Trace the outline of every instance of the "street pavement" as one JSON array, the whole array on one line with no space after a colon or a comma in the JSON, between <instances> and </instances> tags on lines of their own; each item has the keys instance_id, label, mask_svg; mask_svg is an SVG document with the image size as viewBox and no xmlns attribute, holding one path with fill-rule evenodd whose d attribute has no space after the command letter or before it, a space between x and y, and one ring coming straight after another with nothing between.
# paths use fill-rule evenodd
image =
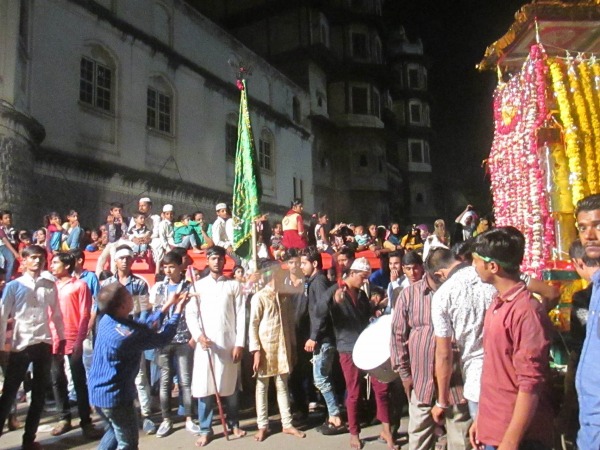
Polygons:
<instances>
[{"instance_id":1,"label":"street pavement","mask_svg":"<svg viewBox=\"0 0 600 450\"><path fill-rule=\"evenodd\" d=\"M323 413L311 413L304 427L298 427L306 432L306 438L302 439L281 433L281 425L279 421L279 416L271 416L270 428L273 434L261 443L254 441L253 436L256 431L256 423L251 413L242 414L241 427L249 432L244 438L227 441L223 438L221 426L216 424L218 417L215 422L215 438L207 446L209 450L283 450L289 448L303 448L313 450L340 450L349 448L349 434L343 434L335 436L325 436L318 432L315 428L322 423L325 417ZM98 441L88 441L83 438L79 427L59 437L53 437L49 432L52 426L56 424L56 417L49 415L45 415L38 431L37 440L46 450L64 450L69 449L84 450L97 448ZM173 432L165 438L158 438L154 435L147 436L140 430L140 449L167 449L171 450L180 449L192 449L197 438L189 433L184 428L184 420L175 423ZM386 445L377 441L381 427L380 425L373 425L365 428L361 433L365 450L386 450ZM20 450L23 428L16 431L6 432L0 438L0 450ZM19 418L24 423L27 404L19 404ZM402 449L407 448L407 435L401 433L398 442ZM403 417L400 430L405 432L407 424L407 418ZM78 419L74 418L73 425L78 424ZM98 418L95 416L95 423L98 427ZM161 419L155 418L156 423Z\"/></svg>"}]
</instances>

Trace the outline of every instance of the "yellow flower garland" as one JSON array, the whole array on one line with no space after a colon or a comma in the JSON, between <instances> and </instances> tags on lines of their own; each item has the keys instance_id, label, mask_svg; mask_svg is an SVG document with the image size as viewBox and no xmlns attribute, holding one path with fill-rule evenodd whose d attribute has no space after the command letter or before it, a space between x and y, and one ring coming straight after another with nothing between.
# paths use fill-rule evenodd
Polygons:
<instances>
[{"instance_id":1,"label":"yellow flower garland","mask_svg":"<svg viewBox=\"0 0 600 450\"><path fill-rule=\"evenodd\" d=\"M586 179L590 192L598 192L598 176L596 166L596 160L594 152L593 139L593 132L590 123L586 101L583 95L583 87L580 78L577 73L574 62L570 61L567 71L573 107L572 109L574 122L579 130L579 135L582 142L584 161L583 167L585 171ZM579 66L584 65L580 61Z\"/></svg>"},{"instance_id":2,"label":"yellow flower garland","mask_svg":"<svg viewBox=\"0 0 600 450\"><path fill-rule=\"evenodd\" d=\"M592 126L596 140L595 148L596 163L599 174L600 174L600 101L600 63L595 61L595 58L585 67L591 71L589 82L590 94L586 93L586 97L591 104L591 107L593 111L592 116ZM594 121L594 113L596 117Z\"/></svg>"},{"instance_id":3,"label":"yellow flower garland","mask_svg":"<svg viewBox=\"0 0 600 450\"><path fill-rule=\"evenodd\" d=\"M569 166L570 174L570 183L572 186L572 199L574 205L587 194L582 177L583 172L578 140L577 131L573 119L569 98L565 84L565 77L559 60L552 58L549 61L549 67L554 91L559 108L560 118L565 130L565 148Z\"/></svg>"}]
</instances>

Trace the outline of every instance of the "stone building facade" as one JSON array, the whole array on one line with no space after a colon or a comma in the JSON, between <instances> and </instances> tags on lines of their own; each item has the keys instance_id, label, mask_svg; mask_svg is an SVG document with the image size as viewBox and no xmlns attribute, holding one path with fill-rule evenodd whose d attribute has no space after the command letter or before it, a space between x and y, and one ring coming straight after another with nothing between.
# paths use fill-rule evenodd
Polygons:
<instances>
[{"instance_id":1,"label":"stone building facade","mask_svg":"<svg viewBox=\"0 0 600 450\"><path fill-rule=\"evenodd\" d=\"M0 181L0 207L15 211L17 227L40 227L43 215L55 210L63 214L70 209L79 210L83 226L94 226L105 219L110 201L123 201L127 211L135 211L138 197L151 196L157 210L165 203L173 203L178 213L205 210L210 218L216 202L231 202L239 94L232 65L250 60L253 74L247 79L252 123L261 169L264 211L282 215L294 196L301 196L308 211L314 210L312 159L313 135L310 130L309 96L303 88L182 0L95 0L1 0L0 5Z\"/></svg>"}]
</instances>

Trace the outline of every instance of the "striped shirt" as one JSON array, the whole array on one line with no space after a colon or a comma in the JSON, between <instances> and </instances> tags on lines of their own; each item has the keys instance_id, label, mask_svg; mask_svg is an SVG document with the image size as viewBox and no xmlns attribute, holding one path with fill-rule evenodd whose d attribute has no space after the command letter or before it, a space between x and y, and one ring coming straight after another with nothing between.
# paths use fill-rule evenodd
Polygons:
<instances>
[{"instance_id":1,"label":"striped shirt","mask_svg":"<svg viewBox=\"0 0 600 450\"><path fill-rule=\"evenodd\" d=\"M414 392L420 403L432 405L435 399L435 382L434 371L435 339L431 314L431 307L433 292L425 277L402 290L396 302L392 323L391 356L391 361L393 369L398 372L403 381L412 379ZM459 372L455 370L452 377L450 399L452 404L463 402L462 391L462 383Z\"/></svg>"},{"instance_id":2,"label":"striped shirt","mask_svg":"<svg viewBox=\"0 0 600 450\"><path fill-rule=\"evenodd\" d=\"M148 325L164 317L160 312L156 312L143 321L136 321L128 319L116 319L106 313L100 321L93 356L92 364L88 379L88 388L90 403L96 407L109 408L132 404L137 397L135 378L139 371L142 351L167 345L172 339L176 332L180 314L173 314L166 323L164 329L159 333L154 332Z\"/></svg>"}]
</instances>

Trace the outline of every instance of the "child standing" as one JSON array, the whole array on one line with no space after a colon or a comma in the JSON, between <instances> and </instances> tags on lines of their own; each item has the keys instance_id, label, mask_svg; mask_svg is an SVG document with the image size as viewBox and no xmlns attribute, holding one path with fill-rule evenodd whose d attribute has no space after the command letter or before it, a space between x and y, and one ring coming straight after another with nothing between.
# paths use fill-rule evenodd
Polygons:
<instances>
[{"instance_id":1,"label":"child standing","mask_svg":"<svg viewBox=\"0 0 600 450\"><path fill-rule=\"evenodd\" d=\"M134 402L137 397L135 378L139 371L142 351L164 346L172 340L176 333L181 313L187 302L187 293L177 296L173 296L163 305L162 309L149 316L143 323L130 319L129 315L134 306L133 297L125 287L116 281L102 288L98 297L99 310L104 314L98 325L98 336L96 340L92 364L88 381L90 401L109 424L98 448L138 448L139 435L136 410ZM173 305L174 311L161 332L157 333L150 328L151 324L163 318L165 314Z\"/></svg>"},{"instance_id":2,"label":"child standing","mask_svg":"<svg viewBox=\"0 0 600 450\"><path fill-rule=\"evenodd\" d=\"M192 434L197 434L201 429L192 421L192 406L191 381L194 349L195 345L185 319L185 312L183 311L174 337L168 344L158 350L158 365L160 369L160 389L159 393L161 410L163 421L159 427L156 435L159 439L166 436L172 431L173 425L170 405L173 375L172 367L175 367L179 382L179 389L181 393L186 419L185 429ZM150 293L149 302L154 305L154 309L160 308L167 299L186 290L189 285L184 278L183 260L181 256L174 252L168 252L163 259L163 267L165 278L163 282L155 284ZM165 321L171 317L175 308L171 307L165 315Z\"/></svg>"},{"instance_id":3,"label":"child standing","mask_svg":"<svg viewBox=\"0 0 600 450\"><path fill-rule=\"evenodd\" d=\"M284 285L285 273L278 263L271 263L266 267L265 276L266 286L253 296L251 302L249 340L249 351L253 353L253 370L257 377L256 392L256 406L258 431L255 437L255 441L263 441L268 435L268 407L267 396L270 379L274 377L277 394L277 399L282 421L283 433L288 434L301 438L305 438L305 433L293 427L289 403L288 379L295 363L295 331L294 306L285 291L289 286Z\"/></svg>"}]
</instances>

